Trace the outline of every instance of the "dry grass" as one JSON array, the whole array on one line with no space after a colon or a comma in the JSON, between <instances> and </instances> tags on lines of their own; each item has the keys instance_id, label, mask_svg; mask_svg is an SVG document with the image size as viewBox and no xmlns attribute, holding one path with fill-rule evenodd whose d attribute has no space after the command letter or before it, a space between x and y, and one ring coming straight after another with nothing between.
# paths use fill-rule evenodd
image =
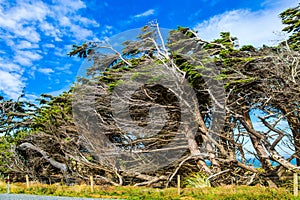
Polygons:
<instances>
[{"instance_id":1,"label":"dry grass","mask_svg":"<svg viewBox=\"0 0 300 200\"><path fill-rule=\"evenodd\" d=\"M176 188L160 189L141 187L119 187L97 186L94 187L94 192L91 192L90 186L84 185L67 186L55 184L50 185L35 183L31 184L29 188L26 188L26 183L11 183L11 193L20 193L42 195L67 196L76 197L112 198L127 199L183 199L187 200L198 199L248 199L281 199L279 200L288 199L294 199L292 195L286 189L282 188L277 189L257 186L249 187L251 186L228 186L212 188L208 187L199 189L193 188L185 188L181 190L181 195L178 196ZM0 182L0 193L6 193L6 185L4 182Z\"/></svg>"}]
</instances>

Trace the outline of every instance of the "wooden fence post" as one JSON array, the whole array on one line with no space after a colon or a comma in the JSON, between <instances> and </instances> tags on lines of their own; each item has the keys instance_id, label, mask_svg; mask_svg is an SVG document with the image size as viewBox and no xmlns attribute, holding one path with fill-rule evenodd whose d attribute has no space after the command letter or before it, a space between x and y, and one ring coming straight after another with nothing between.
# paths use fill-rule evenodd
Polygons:
<instances>
[{"instance_id":1,"label":"wooden fence post","mask_svg":"<svg viewBox=\"0 0 300 200\"><path fill-rule=\"evenodd\" d=\"M7 188L7 194L11 193L10 192L10 179L9 174L6 180Z\"/></svg>"},{"instance_id":2,"label":"wooden fence post","mask_svg":"<svg viewBox=\"0 0 300 200\"><path fill-rule=\"evenodd\" d=\"M297 198L298 194L298 174L296 173L293 174L293 178L294 180L293 181L294 185L293 183L294 187L294 196L296 196Z\"/></svg>"},{"instance_id":3,"label":"wooden fence post","mask_svg":"<svg viewBox=\"0 0 300 200\"><path fill-rule=\"evenodd\" d=\"M91 192L94 192L94 183L93 176L90 176L90 180Z\"/></svg>"},{"instance_id":4,"label":"wooden fence post","mask_svg":"<svg viewBox=\"0 0 300 200\"><path fill-rule=\"evenodd\" d=\"M181 189L180 186L181 185L180 182L180 175L177 175L177 188L178 192L177 190L179 197L181 192L180 189Z\"/></svg>"},{"instance_id":5,"label":"wooden fence post","mask_svg":"<svg viewBox=\"0 0 300 200\"><path fill-rule=\"evenodd\" d=\"M26 180L26 188L28 189L30 187L29 180L29 176L27 175L25 176Z\"/></svg>"}]
</instances>

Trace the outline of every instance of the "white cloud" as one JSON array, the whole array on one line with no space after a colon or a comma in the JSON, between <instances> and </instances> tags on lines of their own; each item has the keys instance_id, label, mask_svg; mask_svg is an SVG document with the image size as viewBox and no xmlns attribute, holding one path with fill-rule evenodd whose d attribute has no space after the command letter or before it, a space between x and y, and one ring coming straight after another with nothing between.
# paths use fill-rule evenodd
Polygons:
<instances>
[{"instance_id":1,"label":"white cloud","mask_svg":"<svg viewBox=\"0 0 300 200\"><path fill-rule=\"evenodd\" d=\"M55 0L52 2L56 5L52 7L54 9L56 13L62 13L66 14L69 13L73 13L80 9L85 8L87 8L86 7L85 3L80 0L65 0L63 1L59 0Z\"/></svg>"},{"instance_id":2,"label":"white cloud","mask_svg":"<svg viewBox=\"0 0 300 200\"><path fill-rule=\"evenodd\" d=\"M50 68L39 68L38 70L39 72L44 74L49 75L54 72L54 70Z\"/></svg>"},{"instance_id":3,"label":"white cloud","mask_svg":"<svg viewBox=\"0 0 300 200\"><path fill-rule=\"evenodd\" d=\"M15 62L23 66L31 66L32 64L32 62L29 58L25 57L21 56L23 55L18 55L14 56L14 62Z\"/></svg>"},{"instance_id":4,"label":"white cloud","mask_svg":"<svg viewBox=\"0 0 300 200\"><path fill-rule=\"evenodd\" d=\"M34 42L40 42L40 34L36 30L34 25L38 22L42 22L47 14L48 10L46 5L44 3L40 2L29 3L21 1L18 1L17 5L8 9L0 9L0 27L6 31L10 36L23 38L29 41Z\"/></svg>"},{"instance_id":5,"label":"white cloud","mask_svg":"<svg viewBox=\"0 0 300 200\"><path fill-rule=\"evenodd\" d=\"M80 27L82 26L76 25L73 24L70 28L70 30L73 34L73 35L77 41L82 41L89 37L92 37L93 36L93 32L92 31L85 28Z\"/></svg>"},{"instance_id":6,"label":"white cloud","mask_svg":"<svg viewBox=\"0 0 300 200\"><path fill-rule=\"evenodd\" d=\"M65 57L67 53L67 51L63 48L57 47L55 50L54 55L60 57Z\"/></svg>"},{"instance_id":7,"label":"white cloud","mask_svg":"<svg viewBox=\"0 0 300 200\"><path fill-rule=\"evenodd\" d=\"M69 18L65 16L62 16L62 17L58 19L61 26L71 26L71 22Z\"/></svg>"},{"instance_id":8,"label":"white cloud","mask_svg":"<svg viewBox=\"0 0 300 200\"><path fill-rule=\"evenodd\" d=\"M51 43L46 44L42 45L47 48L55 48L55 45Z\"/></svg>"},{"instance_id":9,"label":"white cloud","mask_svg":"<svg viewBox=\"0 0 300 200\"><path fill-rule=\"evenodd\" d=\"M18 98L22 91L22 90L25 86L23 79L21 75L16 73L8 73L10 72L0 70L0 91L2 91L9 97L13 99L14 99Z\"/></svg>"},{"instance_id":10,"label":"white cloud","mask_svg":"<svg viewBox=\"0 0 300 200\"><path fill-rule=\"evenodd\" d=\"M72 74L72 71L70 70L71 66L72 65L68 63L68 64L63 65L65 66L60 67L56 67L55 69L64 73L68 74Z\"/></svg>"},{"instance_id":11,"label":"white cloud","mask_svg":"<svg viewBox=\"0 0 300 200\"><path fill-rule=\"evenodd\" d=\"M146 17L154 14L155 12L155 10L154 9L150 9L142 13L138 14L134 16L135 18Z\"/></svg>"},{"instance_id":12,"label":"white cloud","mask_svg":"<svg viewBox=\"0 0 300 200\"><path fill-rule=\"evenodd\" d=\"M69 90L71 85L73 84L69 83L66 85L66 86L58 90L47 93L53 96L57 96L63 93L64 92Z\"/></svg>"},{"instance_id":13,"label":"white cloud","mask_svg":"<svg viewBox=\"0 0 300 200\"><path fill-rule=\"evenodd\" d=\"M112 35L113 33L112 29L113 27L109 25L105 25L103 31L101 31L101 34L104 35Z\"/></svg>"},{"instance_id":14,"label":"white cloud","mask_svg":"<svg viewBox=\"0 0 300 200\"><path fill-rule=\"evenodd\" d=\"M7 16L8 14L11 18L13 20L17 22L29 23L32 21L43 21L49 11L47 5L42 2L36 1L33 3L29 3L25 1L18 1L19 5L14 7L8 11Z\"/></svg>"},{"instance_id":15,"label":"white cloud","mask_svg":"<svg viewBox=\"0 0 300 200\"><path fill-rule=\"evenodd\" d=\"M99 27L100 25L94 20L89 19L84 17L78 16L76 16L74 20L75 20L86 26L93 25L95 27Z\"/></svg>"},{"instance_id":16,"label":"white cloud","mask_svg":"<svg viewBox=\"0 0 300 200\"><path fill-rule=\"evenodd\" d=\"M26 84L26 79L22 77L26 74L33 77L37 69L40 73L49 74L54 72L50 67L39 68L35 67L36 62L44 58L50 59L49 53L46 48L56 48L54 53L59 53L65 57L67 52L63 48L60 52L61 44L55 45L62 41L72 44L76 41L79 43L96 37L94 33L89 29L92 27L99 27L99 25L95 20L86 18L79 13L79 10L87 7L82 0L54 0L50 3L38 0L33 1L23 0L0 2L0 44L5 53L1 55L0 61L1 78L4 72L16 83L13 87L11 81L1 79L0 92L4 93L10 98L16 97L15 93L21 91ZM19 72L17 76L13 75L15 71Z\"/></svg>"},{"instance_id":17,"label":"white cloud","mask_svg":"<svg viewBox=\"0 0 300 200\"><path fill-rule=\"evenodd\" d=\"M25 57L30 58L32 60L39 60L43 57L41 55L33 51L18 51L18 54L20 54Z\"/></svg>"},{"instance_id":18,"label":"white cloud","mask_svg":"<svg viewBox=\"0 0 300 200\"><path fill-rule=\"evenodd\" d=\"M33 61L39 60L43 57L41 55L33 51L34 50L28 51L23 51L19 50L15 52L14 61L15 62L20 64L24 66L31 66Z\"/></svg>"},{"instance_id":19,"label":"white cloud","mask_svg":"<svg viewBox=\"0 0 300 200\"><path fill-rule=\"evenodd\" d=\"M69 64L64 64L66 65L56 67L56 69L60 71L69 70L71 66L71 64L67 63Z\"/></svg>"},{"instance_id":20,"label":"white cloud","mask_svg":"<svg viewBox=\"0 0 300 200\"><path fill-rule=\"evenodd\" d=\"M34 44L26 40L23 40L19 42L15 47L17 49L29 49L38 48L39 46L38 44Z\"/></svg>"},{"instance_id":21,"label":"white cloud","mask_svg":"<svg viewBox=\"0 0 300 200\"><path fill-rule=\"evenodd\" d=\"M19 65L9 62L0 62L0 70L8 72L13 71L17 72L22 73L23 71Z\"/></svg>"},{"instance_id":22,"label":"white cloud","mask_svg":"<svg viewBox=\"0 0 300 200\"><path fill-rule=\"evenodd\" d=\"M198 24L194 28L194 30L197 30L200 37L206 40L210 40L215 39L219 37L220 32L230 32L231 34L239 39L239 45L245 45L250 44L260 48L263 44L272 45L277 44L281 37L275 34L276 33L281 31L283 27L280 19L278 15L281 12L292 5L291 2L296 2L293 0L289 0L285 1L278 1L282 3L270 5L266 9L257 11L243 10L234 10L223 13L219 15L214 16L209 19Z\"/></svg>"},{"instance_id":23,"label":"white cloud","mask_svg":"<svg viewBox=\"0 0 300 200\"><path fill-rule=\"evenodd\" d=\"M40 42L41 38L40 37L40 33L37 32L35 27L20 27L20 29L16 30L15 29L14 35L15 33L17 37L20 37L28 40L34 43L36 43Z\"/></svg>"},{"instance_id":24,"label":"white cloud","mask_svg":"<svg viewBox=\"0 0 300 200\"><path fill-rule=\"evenodd\" d=\"M41 30L42 31L44 32L46 36L48 36L53 37L55 41L62 41L62 39L60 37L62 34L60 30L56 28L51 24L47 22L43 22L45 23L41 23L39 26Z\"/></svg>"}]
</instances>

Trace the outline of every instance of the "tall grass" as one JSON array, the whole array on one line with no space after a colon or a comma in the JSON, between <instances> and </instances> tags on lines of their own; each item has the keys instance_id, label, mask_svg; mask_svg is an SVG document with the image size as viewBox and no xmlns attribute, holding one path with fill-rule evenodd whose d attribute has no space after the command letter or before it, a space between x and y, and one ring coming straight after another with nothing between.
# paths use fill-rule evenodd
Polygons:
<instances>
[{"instance_id":1,"label":"tall grass","mask_svg":"<svg viewBox=\"0 0 300 200\"><path fill-rule=\"evenodd\" d=\"M203 173L201 172L197 172L199 173L196 173L186 178L183 183L186 187L193 188L200 188L209 187L211 186L207 176Z\"/></svg>"},{"instance_id":2,"label":"tall grass","mask_svg":"<svg viewBox=\"0 0 300 200\"><path fill-rule=\"evenodd\" d=\"M278 189L254 186L253 187L247 186L228 186L212 188L213 187L195 188L185 188L181 190L181 195L179 196L176 188L159 189L142 187L128 187L130 186L121 187L95 186L94 191L91 193L90 186L86 185L65 186L63 185L50 185L34 183L30 185L30 188L26 189L26 184L22 183L11 183L11 193L21 193L26 194L47 195L61 196L82 197L109 198L130 199L134 200L145 199L153 200L157 199L187 199L191 200L195 199L223 199L230 200L261 199L276 199L280 200L289 199L296 199L286 189L282 188ZM0 182L0 193L6 193L6 185L4 182Z\"/></svg>"}]
</instances>

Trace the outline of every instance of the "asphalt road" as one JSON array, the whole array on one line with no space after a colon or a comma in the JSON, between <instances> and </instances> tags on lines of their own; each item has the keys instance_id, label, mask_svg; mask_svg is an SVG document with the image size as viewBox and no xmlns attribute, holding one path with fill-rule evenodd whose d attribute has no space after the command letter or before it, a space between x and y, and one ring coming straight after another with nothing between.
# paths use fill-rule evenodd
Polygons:
<instances>
[{"instance_id":1,"label":"asphalt road","mask_svg":"<svg viewBox=\"0 0 300 200\"><path fill-rule=\"evenodd\" d=\"M67 197L49 196L42 196L34 195L16 194L0 194L0 200L108 200L108 199L93 198L81 198ZM109 199L110 200L112 200L113 199Z\"/></svg>"}]
</instances>

